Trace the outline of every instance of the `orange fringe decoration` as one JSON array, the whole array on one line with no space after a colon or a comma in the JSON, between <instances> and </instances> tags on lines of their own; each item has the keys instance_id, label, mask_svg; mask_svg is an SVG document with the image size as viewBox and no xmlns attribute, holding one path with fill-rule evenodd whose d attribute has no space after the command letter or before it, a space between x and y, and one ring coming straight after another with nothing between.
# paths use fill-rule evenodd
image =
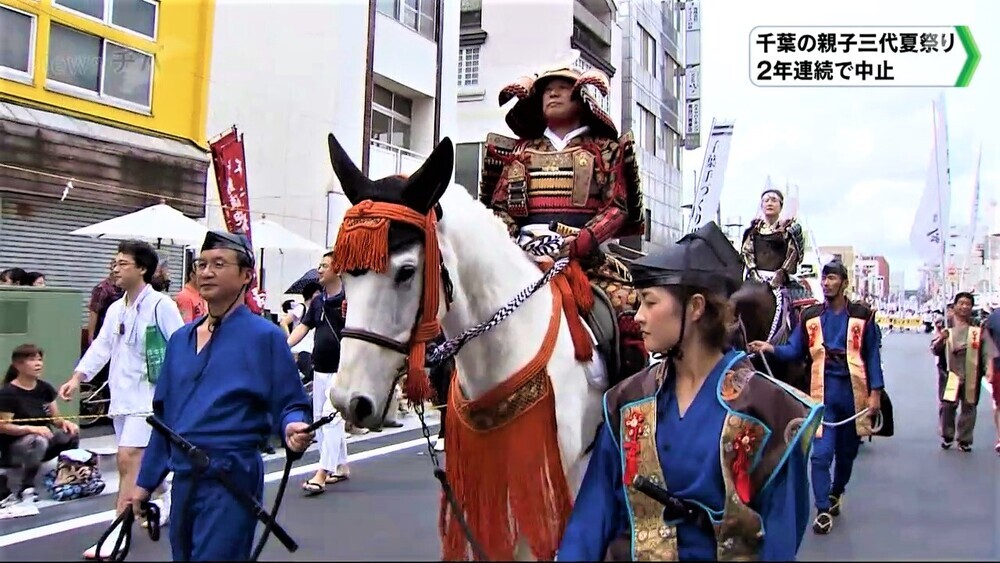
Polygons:
<instances>
[{"instance_id":1,"label":"orange fringe decoration","mask_svg":"<svg viewBox=\"0 0 1000 563\"><path fill-rule=\"evenodd\" d=\"M572 509L572 501L559 450L554 396L546 367L551 358L559 331L562 303L561 292L554 291L550 324L539 351L527 365L481 398L471 402L464 399L457 379L453 379L449 392L446 433L449 454L445 457L448 479L472 532L490 559L500 561L513 559L516 538L523 537L538 560L553 560ZM504 424L482 432L471 427L467 417L470 409L495 408L524 386L532 384L537 377L544 386L541 395L530 405L512 402L511 406L524 409ZM447 561L467 560L471 557L465 536L442 494L439 524L442 539L443 559Z\"/></svg>"},{"instance_id":2,"label":"orange fringe decoration","mask_svg":"<svg viewBox=\"0 0 1000 563\"><path fill-rule=\"evenodd\" d=\"M403 205L365 200L349 209L340 228L334 248L333 270L338 273L356 270L370 270L377 273L384 273L388 270L389 256L388 243L391 221L397 221L415 226L424 232L425 265L420 315L410 337L407 374L404 386L404 392L411 403L429 400L432 394L432 389L425 369L426 347L441 331L437 318L440 301L440 268L435 266L440 263L440 252L436 232L436 216L433 210L423 215Z\"/></svg>"}]
</instances>

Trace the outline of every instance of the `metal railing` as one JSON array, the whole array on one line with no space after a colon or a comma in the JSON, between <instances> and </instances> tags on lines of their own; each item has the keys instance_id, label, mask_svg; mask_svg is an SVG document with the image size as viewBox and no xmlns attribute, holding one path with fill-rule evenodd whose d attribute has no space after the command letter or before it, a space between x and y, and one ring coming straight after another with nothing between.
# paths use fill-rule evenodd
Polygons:
<instances>
[{"instance_id":1,"label":"metal railing","mask_svg":"<svg viewBox=\"0 0 1000 563\"><path fill-rule=\"evenodd\" d=\"M416 171L422 164L426 157L414 151L377 140L372 139L369 160L369 177L378 179L394 175L408 175Z\"/></svg>"}]
</instances>

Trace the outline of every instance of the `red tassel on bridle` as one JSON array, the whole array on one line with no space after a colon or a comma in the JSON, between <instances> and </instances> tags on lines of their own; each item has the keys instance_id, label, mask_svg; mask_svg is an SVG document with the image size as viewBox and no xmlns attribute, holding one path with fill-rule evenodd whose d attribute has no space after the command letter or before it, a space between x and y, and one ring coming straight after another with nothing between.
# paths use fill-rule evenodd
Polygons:
<instances>
[{"instance_id":1,"label":"red tassel on bridle","mask_svg":"<svg viewBox=\"0 0 1000 563\"><path fill-rule=\"evenodd\" d=\"M389 258L388 241L391 222L397 221L417 227L424 233L425 264L420 313L410 336L404 392L411 403L421 402L432 397L432 389L425 369L426 345L440 334L441 328L437 318L440 303L441 271L437 266L441 260L436 231L436 215L433 209L425 215L399 204L365 200L350 208L346 214L334 248L333 270L338 273L355 270L370 270L377 273L385 273L388 269Z\"/></svg>"}]
</instances>

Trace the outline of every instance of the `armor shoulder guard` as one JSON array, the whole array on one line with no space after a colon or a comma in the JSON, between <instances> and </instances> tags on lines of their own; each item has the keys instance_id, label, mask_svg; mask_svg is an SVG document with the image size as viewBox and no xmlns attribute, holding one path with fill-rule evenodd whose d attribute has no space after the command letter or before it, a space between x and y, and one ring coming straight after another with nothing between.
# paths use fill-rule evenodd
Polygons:
<instances>
[{"instance_id":1,"label":"armor shoulder guard","mask_svg":"<svg viewBox=\"0 0 1000 563\"><path fill-rule=\"evenodd\" d=\"M635 151L635 142L633 133L629 129L617 141L618 148L620 153L624 190L626 198L626 207L628 222L645 224L644 202L637 159Z\"/></svg>"},{"instance_id":2,"label":"armor shoulder guard","mask_svg":"<svg viewBox=\"0 0 1000 563\"><path fill-rule=\"evenodd\" d=\"M808 320L819 316L822 312L823 308L823 304L814 304L804 309L801 314L801 319L803 323Z\"/></svg>"},{"instance_id":3,"label":"armor shoulder guard","mask_svg":"<svg viewBox=\"0 0 1000 563\"><path fill-rule=\"evenodd\" d=\"M489 133L486 138L486 142L483 148L481 183L479 187L479 201L489 208L493 202L493 196L502 173L504 165L503 159L512 154L519 140L495 133Z\"/></svg>"},{"instance_id":4,"label":"armor shoulder guard","mask_svg":"<svg viewBox=\"0 0 1000 563\"><path fill-rule=\"evenodd\" d=\"M805 245L804 231L799 223L793 219L787 228L787 230L790 236L795 242L800 249L804 249Z\"/></svg>"},{"instance_id":5,"label":"armor shoulder guard","mask_svg":"<svg viewBox=\"0 0 1000 563\"><path fill-rule=\"evenodd\" d=\"M849 316L852 317L867 320L871 318L873 314L873 310L866 304L859 302L849 302L847 307Z\"/></svg>"}]
</instances>

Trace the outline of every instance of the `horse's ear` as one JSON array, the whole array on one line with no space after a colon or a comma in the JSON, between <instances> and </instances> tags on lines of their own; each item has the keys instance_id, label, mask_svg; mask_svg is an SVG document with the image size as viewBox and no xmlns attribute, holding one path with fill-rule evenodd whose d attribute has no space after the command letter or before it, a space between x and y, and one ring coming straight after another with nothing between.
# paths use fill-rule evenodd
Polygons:
<instances>
[{"instance_id":1,"label":"horse's ear","mask_svg":"<svg viewBox=\"0 0 1000 563\"><path fill-rule=\"evenodd\" d=\"M402 193L402 197L407 206L421 213L426 214L436 205L449 185L451 180L454 164L454 146L450 138L445 138L441 141L418 171L411 175Z\"/></svg>"},{"instance_id":2,"label":"horse's ear","mask_svg":"<svg viewBox=\"0 0 1000 563\"><path fill-rule=\"evenodd\" d=\"M331 132L328 136L328 141L331 164L345 194L351 203L355 205L364 199L362 189L369 181L363 175Z\"/></svg>"}]
</instances>

